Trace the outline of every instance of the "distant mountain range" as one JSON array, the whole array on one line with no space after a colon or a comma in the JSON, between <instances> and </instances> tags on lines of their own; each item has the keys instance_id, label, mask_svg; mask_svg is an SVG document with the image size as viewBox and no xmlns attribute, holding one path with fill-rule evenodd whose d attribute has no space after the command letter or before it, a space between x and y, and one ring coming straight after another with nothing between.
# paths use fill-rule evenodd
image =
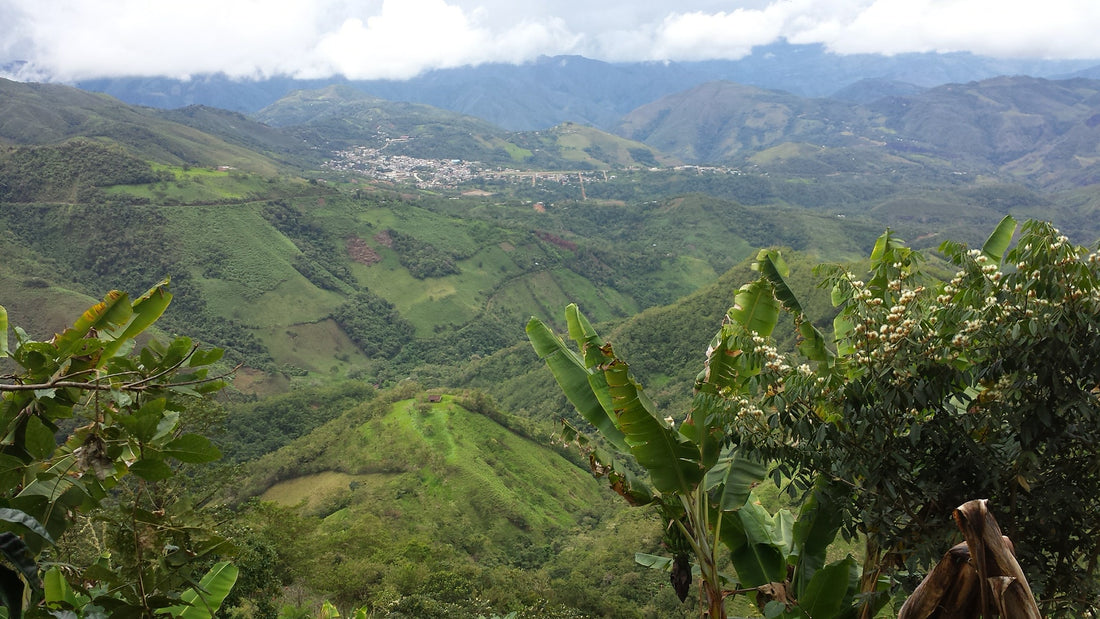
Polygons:
<instances>
[{"instance_id":1,"label":"distant mountain range","mask_svg":"<svg viewBox=\"0 0 1100 619\"><path fill-rule=\"evenodd\" d=\"M1100 174L1095 165L1100 153L1100 81L1086 79L1050 80L1019 76L994 78L963 84L949 84L904 95L882 96L867 104L830 98L806 98L729 82L709 82L640 107L624 116L613 132L688 162L750 164L776 172L808 174L881 172L916 167L948 173L1002 175L1048 189L1065 189L1098 183Z\"/></svg>"},{"instance_id":2,"label":"distant mountain range","mask_svg":"<svg viewBox=\"0 0 1100 619\"><path fill-rule=\"evenodd\" d=\"M783 42L756 48L752 54L736 61L609 63L576 56L545 57L522 65L493 64L432 71L406 81L296 80L280 77L263 80L233 80L221 75L199 76L187 81L153 77L88 80L75 84L82 89L106 93L128 103L161 108L175 108L199 104L248 113L255 112L295 90L314 89L341 82L371 95L394 101L421 103L477 117L509 130L539 130L569 121L610 130L624 114L651 101L710 81L725 80L806 97L834 96L868 102L870 94L911 94L913 89L980 80L1002 75L1026 75L1051 78L1096 77L1100 70L1095 61L1055 61L988 58L967 53L917 53L888 56L865 54L835 55L818 45L794 45Z\"/></svg>"}]
</instances>

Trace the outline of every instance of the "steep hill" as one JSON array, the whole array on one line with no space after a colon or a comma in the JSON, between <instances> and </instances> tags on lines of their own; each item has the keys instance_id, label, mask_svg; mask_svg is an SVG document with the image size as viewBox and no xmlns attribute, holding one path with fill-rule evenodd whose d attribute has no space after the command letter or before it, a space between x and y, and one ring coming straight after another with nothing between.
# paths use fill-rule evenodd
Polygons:
<instances>
[{"instance_id":1,"label":"steep hill","mask_svg":"<svg viewBox=\"0 0 1100 619\"><path fill-rule=\"evenodd\" d=\"M127 105L107 96L90 93L66 86L43 84L27 84L0 79L0 142L12 145L51 145L75 137L84 137L118 144L137 157L164 164L183 165L227 166L267 174L275 174L282 167L278 162L247 147L230 143L197 129L162 118L156 111Z\"/></svg>"},{"instance_id":2,"label":"steep hill","mask_svg":"<svg viewBox=\"0 0 1100 619\"><path fill-rule=\"evenodd\" d=\"M853 130L862 129L872 121L869 113L853 104L827 99L807 99L786 93L728 82L711 82L641 107L624 117L616 129L617 134L643 142L687 161L713 163L743 160L753 153L786 142L803 142L841 146L856 143L858 139Z\"/></svg>"},{"instance_id":3,"label":"steep hill","mask_svg":"<svg viewBox=\"0 0 1100 619\"><path fill-rule=\"evenodd\" d=\"M871 105L871 109L885 118L885 125L897 135L889 144L903 152L922 153L973 168L998 171L1023 177L1044 187L1073 185L1088 179L1080 173L1095 160L1098 145L1095 127L1100 119L1100 81L1079 79L1059 81L1014 77L938 87L910 97L883 99Z\"/></svg>"},{"instance_id":4,"label":"steep hill","mask_svg":"<svg viewBox=\"0 0 1100 619\"><path fill-rule=\"evenodd\" d=\"M279 545L281 553L298 559L285 567L293 576L300 595L320 595L343 606L369 605L414 616L477 617L523 610L533 616L568 617L578 612L618 615L676 606L665 575L630 566L634 550L656 550L661 531L642 509L628 515L603 483L547 445L548 436L540 434L536 440L499 424L510 419L482 398L420 392L410 384L344 410L340 416L292 443L249 464L247 477L234 488L237 500L254 494L275 504L241 515L254 536ZM598 546L622 543L614 557L604 554ZM609 569L624 577L602 578ZM588 574L596 580L586 582L579 576Z\"/></svg>"}]
</instances>

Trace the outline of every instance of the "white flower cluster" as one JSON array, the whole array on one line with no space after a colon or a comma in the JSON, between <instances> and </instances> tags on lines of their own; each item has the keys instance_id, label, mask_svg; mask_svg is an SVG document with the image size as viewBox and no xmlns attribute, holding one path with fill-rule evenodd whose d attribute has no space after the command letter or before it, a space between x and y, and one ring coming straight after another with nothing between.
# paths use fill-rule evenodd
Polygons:
<instances>
[{"instance_id":1,"label":"white flower cluster","mask_svg":"<svg viewBox=\"0 0 1100 619\"><path fill-rule=\"evenodd\" d=\"M765 339L757 335L753 336L754 347L753 352L762 355L765 360L765 369L776 372L784 373L790 370L790 366L786 362L784 358L775 347L767 344Z\"/></svg>"},{"instance_id":2,"label":"white flower cluster","mask_svg":"<svg viewBox=\"0 0 1100 619\"><path fill-rule=\"evenodd\" d=\"M754 403L744 396L740 396L730 402L736 410L737 417L742 418L748 417L754 420L760 420L764 414L762 410Z\"/></svg>"}]
</instances>

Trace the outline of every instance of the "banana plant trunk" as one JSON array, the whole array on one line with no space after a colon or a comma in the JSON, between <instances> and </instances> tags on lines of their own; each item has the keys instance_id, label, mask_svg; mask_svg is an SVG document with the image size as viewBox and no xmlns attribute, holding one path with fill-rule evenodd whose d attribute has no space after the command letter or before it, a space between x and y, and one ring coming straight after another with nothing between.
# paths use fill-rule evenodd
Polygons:
<instances>
[{"instance_id":1,"label":"banana plant trunk","mask_svg":"<svg viewBox=\"0 0 1100 619\"><path fill-rule=\"evenodd\" d=\"M727 616L725 612L722 591L709 582L704 582L703 586L707 600L707 616L711 619L726 619Z\"/></svg>"},{"instance_id":2,"label":"banana plant trunk","mask_svg":"<svg viewBox=\"0 0 1100 619\"><path fill-rule=\"evenodd\" d=\"M864 562L860 584L860 593L870 595L876 591L882 568L881 563L882 555L880 547L873 540L867 540ZM859 619L872 619L878 611L875 605L869 603L862 606L859 613Z\"/></svg>"}]
</instances>

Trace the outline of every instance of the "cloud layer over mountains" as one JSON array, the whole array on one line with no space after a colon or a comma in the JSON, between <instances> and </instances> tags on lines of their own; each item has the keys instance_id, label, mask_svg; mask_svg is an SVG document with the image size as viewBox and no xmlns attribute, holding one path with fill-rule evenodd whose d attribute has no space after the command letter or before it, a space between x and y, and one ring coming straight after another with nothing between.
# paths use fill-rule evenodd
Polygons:
<instances>
[{"instance_id":1,"label":"cloud layer over mountains","mask_svg":"<svg viewBox=\"0 0 1100 619\"><path fill-rule=\"evenodd\" d=\"M576 54L608 61L736 59L749 54L753 47L784 39L794 43L820 43L839 54L967 51L992 57L1063 58L1100 58L1100 4L1092 0L867 0L649 0L593 2L572 0L195 0L185 3L148 2L144 0L0 0L0 65L26 61L7 70L17 78L72 80L111 76L162 75L177 78L208 73L254 78L282 75L309 79L340 74L352 79L409 78L426 70L495 62L523 63L543 55Z\"/></svg>"}]
</instances>

